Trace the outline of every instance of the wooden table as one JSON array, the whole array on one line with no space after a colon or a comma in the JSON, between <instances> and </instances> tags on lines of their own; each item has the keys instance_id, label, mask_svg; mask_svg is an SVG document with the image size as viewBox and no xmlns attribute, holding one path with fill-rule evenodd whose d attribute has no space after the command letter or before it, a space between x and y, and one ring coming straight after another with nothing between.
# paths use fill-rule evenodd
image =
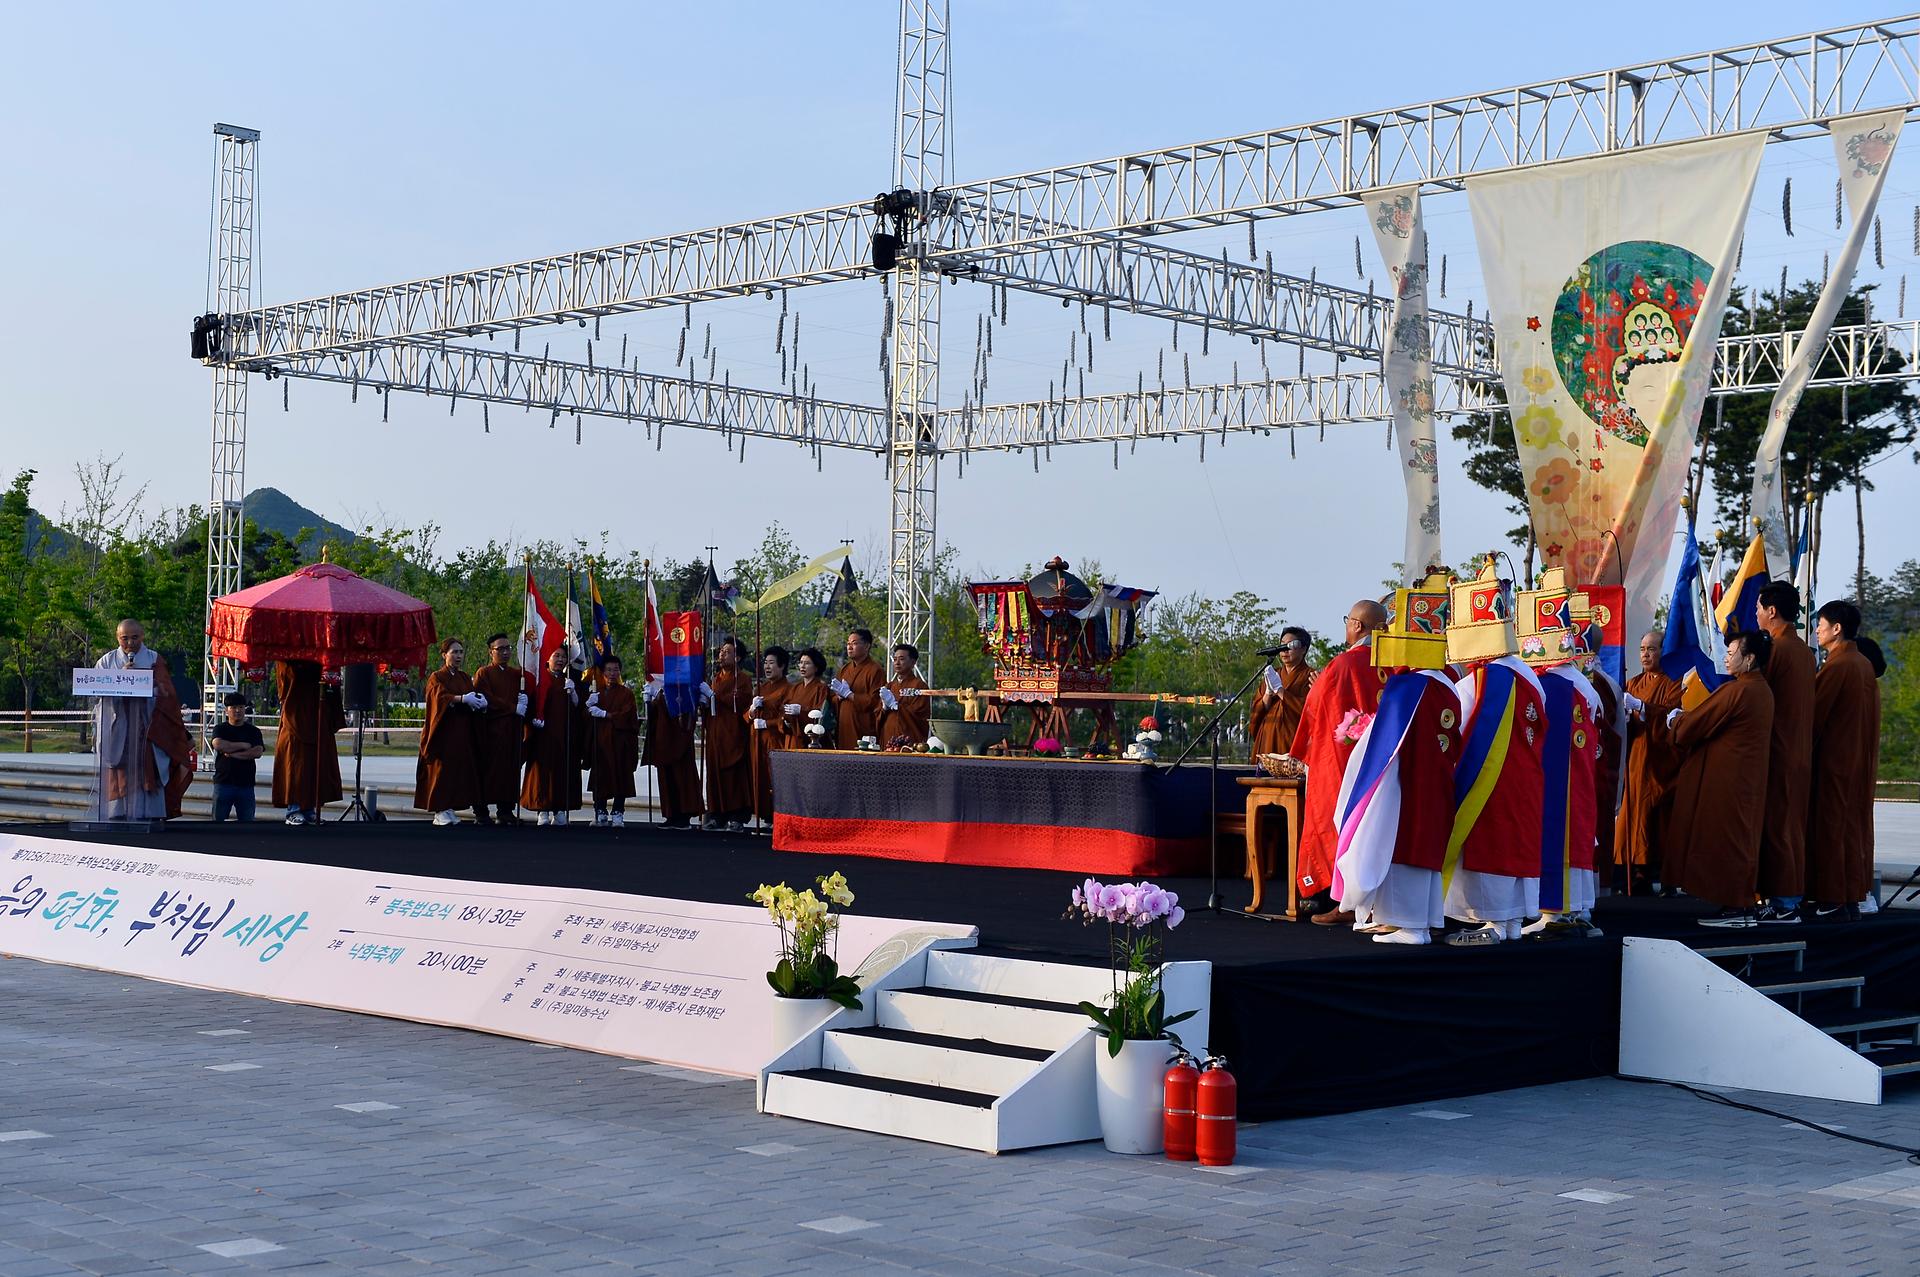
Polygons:
<instances>
[{"instance_id":1,"label":"wooden table","mask_svg":"<svg viewBox=\"0 0 1920 1277\"><path fill-rule=\"evenodd\" d=\"M1299 903L1297 863L1303 803L1303 784L1301 780L1257 776L1238 778L1237 783L1246 788L1245 821L1248 875L1252 883L1252 898L1246 912L1261 915L1264 895L1264 872L1261 860L1258 816L1261 808L1277 808L1284 819L1284 870L1286 882L1286 907L1284 911L1263 916L1297 920Z\"/></svg>"}]
</instances>

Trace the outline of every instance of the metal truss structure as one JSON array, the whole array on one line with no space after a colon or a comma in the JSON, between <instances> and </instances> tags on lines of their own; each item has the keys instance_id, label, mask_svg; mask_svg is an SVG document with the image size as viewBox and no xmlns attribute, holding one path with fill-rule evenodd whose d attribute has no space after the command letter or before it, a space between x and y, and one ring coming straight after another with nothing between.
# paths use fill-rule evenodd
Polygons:
<instances>
[{"instance_id":1,"label":"metal truss structure","mask_svg":"<svg viewBox=\"0 0 1920 1277\"><path fill-rule=\"evenodd\" d=\"M1021 403L940 407L940 280L959 278L1333 355L1377 361L1389 299L1230 260L1154 244L1148 237L1353 205L1380 188L1418 183L1430 191L1457 190L1467 177L1750 131L1781 141L1818 134L1835 116L1899 106L1920 111L1920 14L1386 110L952 185L947 0L901 0L894 196L906 196L888 316L887 402L881 408L463 346L477 336L872 276L877 208L870 200L258 308L251 297L253 134L245 130L245 202L221 200L216 228L215 273L245 284L217 295L225 341L209 361L215 375L214 509L233 499L232 535L209 538L209 595L237 583L239 490L244 451L246 374L313 378L547 411L686 426L809 445L870 450L885 457L890 485L889 641L917 641L929 658L936 471L942 454L1330 425L1389 416L1377 371L1346 371L1209 386ZM1435 368L1440 412L1486 411L1491 382L1486 324L1434 311ZM1819 383L1912 378L1920 325L1911 323L1836 330ZM1797 333L1723 339L1715 393L1754 392L1776 384ZM223 151L219 191L234 182Z\"/></svg>"}]
</instances>

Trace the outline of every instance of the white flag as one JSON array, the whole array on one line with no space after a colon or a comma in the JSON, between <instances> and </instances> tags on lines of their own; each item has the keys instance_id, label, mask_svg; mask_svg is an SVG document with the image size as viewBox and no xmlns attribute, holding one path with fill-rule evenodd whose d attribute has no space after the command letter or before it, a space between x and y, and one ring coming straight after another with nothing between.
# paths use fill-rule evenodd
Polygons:
<instances>
[{"instance_id":1,"label":"white flag","mask_svg":"<svg viewBox=\"0 0 1920 1277\"><path fill-rule=\"evenodd\" d=\"M1442 563L1437 457L1434 430L1434 385L1428 303L1429 260L1418 185L1384 190L1370 199L1369 211L1377 243L1394 289L1389 329L1383 343L1382 377L1397 438L1406 496L1402 583L1409 584L1423 580L1428 566Z\"/></svg>"}]
</instances>

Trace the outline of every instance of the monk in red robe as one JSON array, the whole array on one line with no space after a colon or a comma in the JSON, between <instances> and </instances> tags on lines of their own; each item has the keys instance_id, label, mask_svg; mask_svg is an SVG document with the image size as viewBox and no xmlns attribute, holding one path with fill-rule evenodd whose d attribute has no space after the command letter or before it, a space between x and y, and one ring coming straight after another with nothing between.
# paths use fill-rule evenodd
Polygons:
<instances>
[{"instance_id":1,"label":"monk in red robe","mask_svg":"<svg viewBox=\"0 0 1920 1277\"><path fill-rule=\"evenodd\" d=\"M565 826L569 816L582 802L581 772L586 743L584 724L591 720L584 710L563 650L556 649L549 659L549 676L544 694L536 692L530 707L525 772L520 795L521 805L536 812L539 825Z\"/></svg>"},{"instance_id":2,"label":"monk in red robe","mask_svg":"<svg viewBox=\"0 0 1920 1277\"><path fill-rule=\"evenodd\" d=\"M493 823L487 809L491 806L500 824L519 824L513 812L519 796L529 682L526 673L512 664L515 647L508 635L497 632L488 639L489 662L474 677L474 690L486 699L485 708L476 712L474 725L477 778L477 815L481 824Z\"/></svg>"},{"instance_id":3,"label":"monk in red robe","mask_svg":"<svg viewBox=\"0 0 1920 1277\"><path fill-rule=\"evenodd\" d=\"M1808 922L1856 921L1869 891L1874 860L1874 800L1878 766L1881 708L1874 667L1856 645L1861 614L1852 603L1834 600L1818 610L1814 637L1827 656L1816 677L1812 720L1813 757L1807 841Z\"/></svg>"},{"instance_id":4,"label":"monk in red robe","mask_svg":"<svg viewBox=\"0 0 1920 1277\"><path fill-rule=\"evenodd\" d=\"M465 646L456 638L447 638L439 645L444 665L427 678L426 716L420 739L413 807L432 812L435 826L450 826L459 824L458 810L474 806L477 817L484 816L484 806L480 803L475 752L475 715L484 710L488 700L474 689L473 680L464 672Z\"/></svg>"},{"instance_id":5,"label":"monk in red robe","mask_svg":"<svg viewBox=\"0 0 1920 1277\"><path fill-rule=\"evenodd\" d=\"M1774 701L1764 673L1772 642L1764 630L1736 633L1728 641L1726 669L1731 677L1693 710L1672 712L1673 741L1683 760L1673 788L1673 807L1667 830L1665 881L1721 908L1719 914L1700 920L1706 926L1742 928L1757 925L1755 906L1764 805L1753 790L1767 776Z\"/></svg>"},{"instance_id":6,"label":"monk in red robe","mask_svg":"<svg viewBox=\"0 0 1920 1277\"><path fill-rule=\"evenodd\" d=\"M703 701L706 730L706 828L741 829L753 806L752 763L749 751L749 727L744 715L756 692L750 674L743 666L744 648L738 639L729 638L715 651L715 672L710 682L710 691Z\"/></svg>"},{"instance_id":7,"label":"monk in red robe","mask_svg":"<svg viewBox=\"0 0 1920 1277\"><path fill-rule=\"evenodd\" d=\"M878 692L887 680L887 674L871 654L873 639L871 630L854 629L847 637L845 646L847 661L829 685L835 699L836 727L835 743L839 749L856 749L862 737L879 737L882 706Z\"/></svg>"},{"instance_id":8,"label":"monk in red robe","mask_svg":"<svg viewBox=\"0 0 1920 1277\"><path fill-rule=\"evenodd\" d=\"M829 716L831 712L831 688L826 679L827 668L824 656L817 648L806 648L795 659L795 668L798 678L787 690L782 710L781 729L777 748L788 750L811 748L830 748L835 738Z\"/></svg>"},{"instance_id":9,"label":"monk in red robe","mask_svg":"<svg viewBox=\"0 0 1920 1277\"><path fill-rule=\"evenodd\" d=\"M1283 630L1276 664L1268 665L1250 711L1247 727L1251 754L1256 757L1263 754L1287 754L1291 752L1314 674L1306 660L1311 638L1303 628L1290 626Z\"/></svg>"},{"instance_id":10,"label":"monk in red robe","mask_svg":"<svg viewBox=\"0 0 1920 1277\"><path fill-rule=\"evenodd\" d=\"M926 696L927 684L917 673L918 648L913 644L901 643L891 649L892 677L878 693L883 707L878 737L883 749L895 749L926 744L930 734L931 699Z\"/></svg>"},{"instance_id":11,"label":"monk in red robe","mask_svg":"<svg viewBox=\"0 0 1920 1277\"><path fill-rule=\"evenodd\" d=\"M1762 588L1758 602L1758 620L1773 642L1764 675L1775 700L1758 880L1758 892L1768 899L1758 915L1761 923L1792 924L1800 921L1799 906L1806 891L1805 846L1809 787L1813 764L1813 717L1816 659L1796 630L1801 601L1794 585L1777 580Z\"/></svg>"},{"instance_id":12,"label":"monk in red robe","mask_svg":"<svg viewBox=\"0 0 1920 1277\"><path fill-rule=\"evenodd\" d=\"M657 674L648 681L643 693L648 702L647 733L643 762L656 770L660 808L666 825L673 828L687 828L702 815L701 782L694 749L696 716L699 710L698 697L690 698L685 713L673 713L664 680Z\"/></svg>"},{"instance_id":13,"label":"monk in red robe","mask_svg":"<svg viewBox=\"0 0 1920 1277\"><path fill-rule=\"evenodd\" d=\"M1448 846L1446 916L1476 925L1448 936L1449 946L1474 947L1521 939L1525 915L1538 904L1545 786L1546 694L1539 675L1515 654L1477 662L1454 684L1461 703L1461 756L1456 763L1454 794L1456 805Z\"/></svg>"},{"instance_id":14,"label":"monk in red robe","mask_svg":"<svg viewBox=\"0 0 1920 1277\"><path fill-rule=\"evenodd\" d=\"M625 800L636 795L635 773L640 761L640 726L638 705L633 692L623 681L623 663L619 657L608 655L601 666L606 684L588 695L586 709L588 719L590 772L589 777L596 826L624 827Z\"/></svg>"},{"instance_id":15,"label":"monk in red robe","mask_svg":"<svg viewBox=\"0 0 1920 1277\"><path fill-rule=\"evenodd\" d=\"M1333 897L1336 845L1335 819L1337 796L1356 740L1337 733L1349 714L1372 715L1377 708L1385 673L1372 667L1370 636L1387 625L1387 611L1377 600L1363 599L1350 608L1344 620L1347 648L1313 678L1294 740L1293 755L1306 765L1307 777L1298 854L1298 881L1303 911L1314 915L1313 921L1327 925L1351 924L1352 912L1338 909Z\"/></svg>"},{"instance_id":16,"label":"monk in red robe","mask_svg":"<svg viewBox=\"0 0 1920 1277\"><path fill-rule=\"evenodd\" d=\"M788 680L789 654L783 646L775 645L766 649L762 663L763 677L743 717L753 735L751 763L753 775L755 816L770 828L773 815L771 755L785 729L785 704L791 685Z\"/></svg>"},{"instance_id":17,"label":"monk in red robe","mask_svg":"<svg viewBox=\"0 0 1920 1277\"><path fill-rule=\"evenodd\" d=\"M1627 752L1622 800L1615 822L1614 854L1629 893L1645 888L1661 871L1655 832L1664 821L1670 789L1680 765L1665 719L1681 705L1682 686L1663 672L1660 663L1663 635L1657 629L1642 637L1639 648L1642 670L1626 684L1629 711Z\"/></svg>"},{"instance_id":18,"label":"monk in red robe","mask_svg":"<svg viewBox=\"0 0 1920 1277\"><path fill-rule=\"evenodd\" d=\"M274 805L286 809L289 826L319 822L319 808L343 797L335 735L346 722L337 687L326 682L318 661L286 661L278 663L277 688L281 704L280 726L274 747L272 797Z\"/></svg>"}]
</instances>

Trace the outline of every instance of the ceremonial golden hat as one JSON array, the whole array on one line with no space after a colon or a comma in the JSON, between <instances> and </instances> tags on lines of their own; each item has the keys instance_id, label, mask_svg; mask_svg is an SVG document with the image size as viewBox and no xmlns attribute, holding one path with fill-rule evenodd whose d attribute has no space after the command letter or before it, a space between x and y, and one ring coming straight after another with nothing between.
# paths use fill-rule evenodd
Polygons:
<instances>
[{"instance_id":1,"label":"ceremonial golden hat","mask_svg":"<svg viewBox=\"0 0 1920 1277\"><path fill-rule=\"evenodd\" d=\"M1372 641L1372 663L1375 668L1443 669L1447 662L1446 624L1448 612L1450 576L1443 572L1431 574L1419 585L1398 587L1393 594L1390 620L1386 629L1374 635Z\"/></svg>"},{"instance_id":2,"label":"ceremonial golden hat","mask_svg":"<svg viewBox=\"0 0 1920 1277\"><path fill-rule=\"evenodd\" d=\"M1496 559L1490 555L1479 577L1453 584L1445 632L1447 660L1457 663L1479 662L1513 654L1517 648L1510 583L1498 579Z\"/></svg>"},{"instance_id":3,"label":"ceremonial golden hat","mask_svg":"<svg viewBox=\"0 0 1920 1277\"><path fill-rule=\"evenodd\" d=\"M1568 584L1565 567L1555 566L1542 570L1535 589L1517 592L1516 631L1521 659L1536 670L1550 668L1574 661L1584 650L1581 634L1585 615L1590 615L1591 607L1582 607L1582 619L1574 619L1574 592Z\"/></svg>"}]
</instances>

